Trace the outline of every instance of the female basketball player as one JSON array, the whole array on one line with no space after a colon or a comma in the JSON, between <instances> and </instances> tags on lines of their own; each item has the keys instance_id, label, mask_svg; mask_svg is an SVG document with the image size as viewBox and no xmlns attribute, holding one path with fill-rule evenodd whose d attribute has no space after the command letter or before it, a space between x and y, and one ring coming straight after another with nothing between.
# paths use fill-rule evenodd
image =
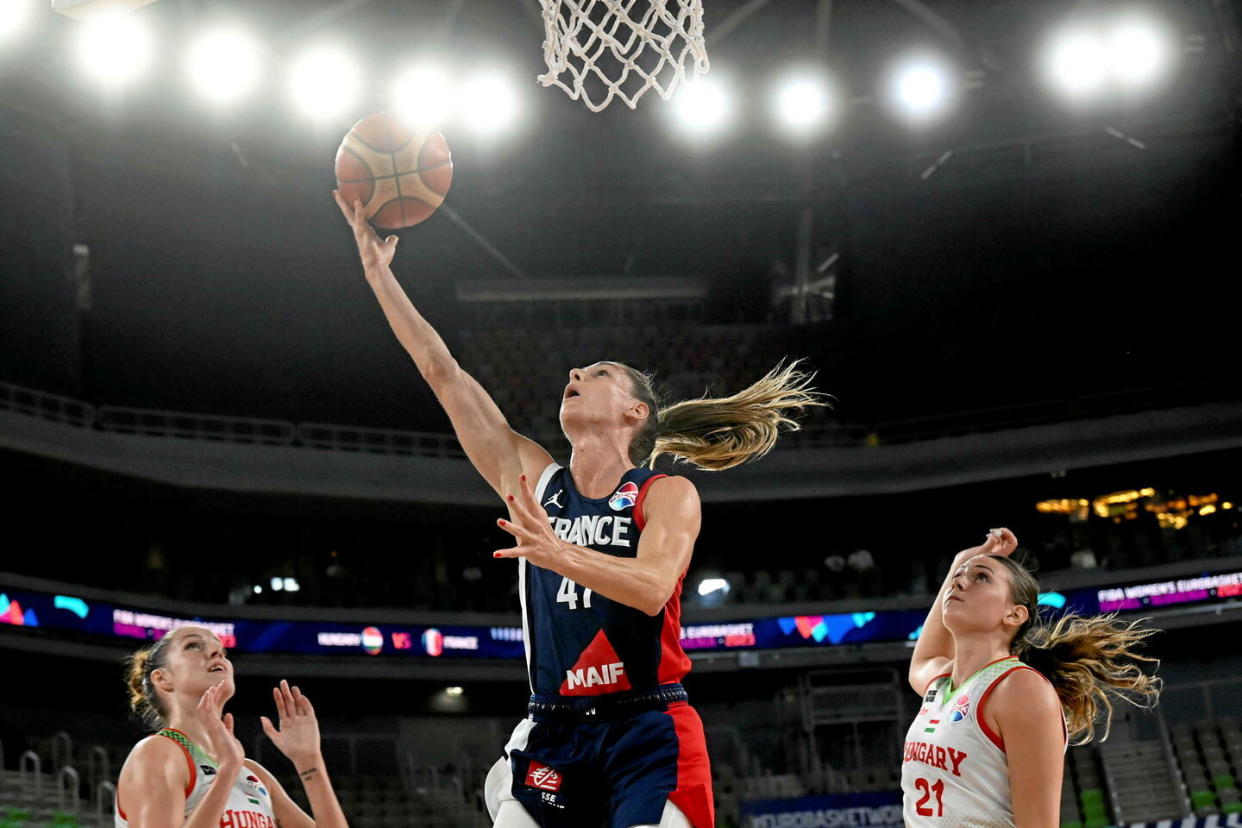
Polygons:
<instances>
[{"instance_id":1,"label":"female basketball player","mask_svg":"<svg viewBox=\"0 0 1242 828\"><path fill-rule=\"evenodd\" d=\"M518 543L496 557L517 557L532 698L527 719L520 723L487 781L486 794L496 825L502 828L573 828L649 826L711 828L715 822L703 728L679 683L691 666L679 643L680 589L701 521L696 489L686 478L656 474L643 466L665 452L710 470L725 469L769 451L789 412L819 403L807 376L790 367L774 371L743 392L726 399L700 399L658 408L649 377L625 365L606 361L569 371L559 421L573 448L568 470L555 463L542 447L514 432L488 393L457 364L438 334L411 304L390 269L398 237L380 240L368 226L359 203L349 204L337 192L336 201L352 227L367 278L393 330L446 411L464 451L485 480L506 501L511 519L498 522Z\"/></svg>"},{"instance_id":2,"label":"female basketball player","mask_svg":"<svg viewBox=\"0 0 1242 828\"><path fill-rule=\"evenodd\" d=\"M218 638L207 629L187 625L172 632L129 658L128 682L132 708L156 733L140 741L132 750L121 771L117 786L115 823L120 828L277 828L348 828L327 774L320 750L318 722L309 699L283 681L273 692L280 720L277 727L266 717L260 718L265 733L296 767L315 816L307 816L266 769L245 757L240 742L233 737L233 715L221 713L234 692L233 669Z\"/></svg>"},{"instance_id":3,"label":"female basketball player","mask_svg":"<svg viewBox=\"0 0 1242 828\"><path fill-rule=\"evenodd\" d=\"M959 553L928 615L914 651L909 672L910 686L923 697L922 707L906 737L903 761L904 820L907 827L949 825L979 828L1016 825L1020 828L1055 828L1058 824L1064 754L1067 740L1090 741L1097 712L1105 712L1105 735L1114 697L1134 703L1155 704L1161 680L1143 673L1135 661L1155 661L1134 652L1137 645L1155 630L1119 623L1110 616L1065 616L1048 625L1038 620L1038 584L1026 569L1009 558L1018 542L1008 529L992 530L984 544Z\"/></svg>"}]
</instances>

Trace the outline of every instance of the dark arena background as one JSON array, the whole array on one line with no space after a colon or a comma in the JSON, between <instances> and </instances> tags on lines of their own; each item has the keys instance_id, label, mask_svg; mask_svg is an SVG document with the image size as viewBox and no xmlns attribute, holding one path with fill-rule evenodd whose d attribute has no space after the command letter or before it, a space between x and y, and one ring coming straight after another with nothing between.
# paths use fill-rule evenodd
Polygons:
<instances>
[{"instance_id":1,"label":"dark arena background","mask_svg":"<svg viewBox=\"0 0 1242 828\"><path fill-rule=\"evenodd\" d=\"M481 785L528 700L514 562L490 554L511 545L494 523L504 508L464 458L443 412L386 325L332 197L334 151L351 124L375 110L438 106L456 169L445 207L402 236L393 269L413 300L519 430L569 459L556 417L568 369L611 358L652 370L674 399L739 391L784 358L803 358L835 407L812 413L764 459L715 475L684 470L703 496L703 527L684 586L683 644L695 665L685 684L706 725L720 826L899 825L901 740L918 705L904 678L915 638L950 560L996 525L1013 528L1049 608L1149 617L1165 689L1155 710L1117 708L1110 738L1067 750L1060 824L1088 828L1172 820L1195 826L1240 825L1242 762L1242 413L1239 236L1242 232L1242 5L1234 0L1072 3L1059 0L702 0L710 71L663 100L654 92L596 113L535 79L544 71L542 10L537 0L166 0L92 17L98 3L5 0L0 10L0 515L0 826L110 826L117 773L143 729L127 715L122 658L190 619L210 626L233 648L238 732L246 750L300 792L291 766L260 731L274 681L287 677L316 702L329 768L351 826L488 826ZM339 61L306 80L308 50L333 46ZM199 47L225 26L232 53Z\"/></svg>"}]
</instances>

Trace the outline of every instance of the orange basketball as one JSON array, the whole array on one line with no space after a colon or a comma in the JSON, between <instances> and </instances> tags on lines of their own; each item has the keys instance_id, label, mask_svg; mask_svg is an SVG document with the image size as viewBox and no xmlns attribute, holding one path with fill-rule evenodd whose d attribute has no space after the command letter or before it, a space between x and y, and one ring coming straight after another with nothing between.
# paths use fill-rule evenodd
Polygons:
<instances>
[{"instance_id":1,"label":"orange basketball","mask_svg":"<svg viewBox=\"0 0 1242 828\"><path fill-rule=\"evenodd\" d=\"M335 173L339 191L351 205L356 197L360 199L368 219L380 228L395 229L416 225L431 216L442 203L451 185L453 169L450 148L442 134L435 132L421 132L410 128L388 113L380 112L369 116L356 123L343 139L335 157Z\"/></svg>"}]
</instances>

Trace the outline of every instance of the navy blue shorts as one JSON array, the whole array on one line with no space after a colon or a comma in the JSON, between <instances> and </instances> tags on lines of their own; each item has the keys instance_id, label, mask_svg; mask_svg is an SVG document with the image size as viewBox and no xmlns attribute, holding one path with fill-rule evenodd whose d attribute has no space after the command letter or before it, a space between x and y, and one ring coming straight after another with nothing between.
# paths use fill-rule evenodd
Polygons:
<instances>
[{"instance_id":1,"label":"navy blue shorts","mask_svg":"<svg viewBox=\"0 0 1242 828\"><path fill-rule=\"evenodd\" d=\"M542 828L622 828L659 824L667 801L672 801L696 828L714 828L710 769L702 725L680 685L669 685L645 694L617 694L620 698L581 697L571 698L532 696L529 723L518 731L507 749L512 776L512 795Z\"/></svg>"}]
</instances>

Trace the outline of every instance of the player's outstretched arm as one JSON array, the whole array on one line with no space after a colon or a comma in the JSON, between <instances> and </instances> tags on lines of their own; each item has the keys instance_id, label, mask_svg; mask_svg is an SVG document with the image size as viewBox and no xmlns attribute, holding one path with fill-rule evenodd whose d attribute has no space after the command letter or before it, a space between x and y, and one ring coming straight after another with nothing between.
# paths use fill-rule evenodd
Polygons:
<instances>
[{"instance_id":1,"label":"player's outstretched arm","mask_svg":"<svg viewBox=\"0 0 1242 828\"><path fill-rule=\"evenodd\" d=\"M908 675L909 684L917 694L922 695L932 679L951 671L954 652L953 639L943 622L943 601L959 568L973 557L980 555L1009 555L1017 548L1017 539L1009 529L992 529L982 545L964 550L957 554L925 620L922 630L913 652Z\"/></svg>"},{"instance_id":2,"label":"player's outstretched arm","mask_svg":"<svg viewBox=\"0 0 1242 828\"><path fill-rule=\"evenodd\" d=\"M563 541L554 532L528 481L524 478L515 492L506 496L512 520L499 520L498 524L517 539L517 547L494 552L496 557L521 557L540 567L553 571L596 593L654 616L664 608L689 564L701 522L700 500L693 484L684 477L666 477L652 483L645 501L645 523L635 558L617 557Z\"/></svg>"},{"instance_id":3,"label":"player's outstretched arm","mask_svg":"<svg viewBox=\"0 0 1242 828\"><path fill-rule=\"evenodd\" d=\"M475 467L494 490L502 495L515 489L522 473L537 477L552 460L544 449L513 431L499 408L479 383L459 366L439 334L416 309L396 279L390 267L399 238L393 235L381 240L367 222L360 203L349 204L337 190L333 197L352 228L366 276L395 335L413 360L448 415L460 443Z\"/></svg>"}]
</instances>

